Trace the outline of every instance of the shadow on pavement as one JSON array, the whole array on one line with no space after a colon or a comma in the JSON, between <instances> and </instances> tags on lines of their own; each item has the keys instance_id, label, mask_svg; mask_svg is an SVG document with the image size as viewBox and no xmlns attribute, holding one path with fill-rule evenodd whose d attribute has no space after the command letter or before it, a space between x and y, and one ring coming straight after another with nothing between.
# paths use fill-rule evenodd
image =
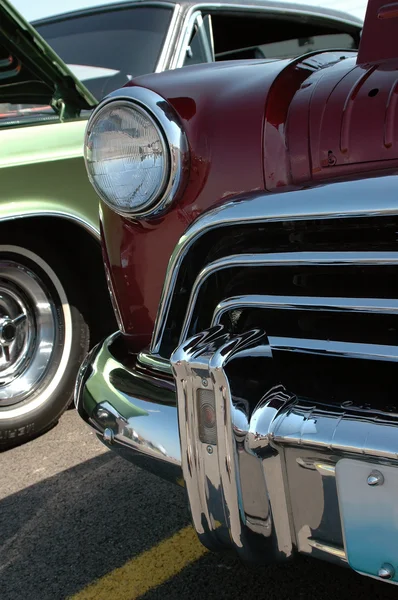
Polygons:
<instances>
[{"instance_id":1,"label":"shadow on pavement","mask_svg":"<svg viewBox=\"0 0 398 600\"><path fill-rule=\"evenodd\" d=\"M5 600L57 600L65 598L78 591L95 579L122 565L135 555L155 545L189 523L183 490L135 468L109 452L87 461L3 499L0 503L0 599Z\"/></svg>"},{"instance_id":2,"label":"shadow on pavement","mask_svg":"<svg viewBox=\"0 0 398 600\"><path fill-rule=\"evenodd\" d=\"M155 545L189 523L189 518L183 490L131 466L109 452L87 461L4 499L0 503L0 596L2 600L61 600L77 592L91 582L125 563L133 557ZM354 597L391 599L396 597L396 588L361 577L350 571L302 558L293 563L265 568L248 568L234 560L208 554L195 563L185 568L179 575L143 596L143 600L204 600L260 598L268 600L312 599L321 600L350 600Z\"/></svg>"},{"instance_id":3,"label":"shadow on pavement","mask_svg":"<svg viewBox=\"0 0 398 600\"><path fill-rule=\"evenodd\" d=\"M244 565L237 561L218 557L209 554L185 569L178 576L140 597L140 600L175 600L179 599L200 600L334 600L373 599L396 600L396 586L381 583L359 575L353 571L308 558L299 557L291 564L282 564L266 567L256 567Z\"/></svg>"}]
</instances>

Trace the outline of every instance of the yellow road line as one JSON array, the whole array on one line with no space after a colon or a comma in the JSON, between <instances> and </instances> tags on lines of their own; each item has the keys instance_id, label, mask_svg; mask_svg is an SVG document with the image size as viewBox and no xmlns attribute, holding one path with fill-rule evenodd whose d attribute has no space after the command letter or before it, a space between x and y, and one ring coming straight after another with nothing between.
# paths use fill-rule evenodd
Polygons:
<instances>
[{"instance_id":1,"label":"yellow road line","mask_svg":"<svg viewBox=\"0 0 398 600\"><path fill-rule=\"evenodd\" d=\"M124 565L101 578L71 597L70 600L134 600L143 595L151 589L160 585L177 574L188 565L194 562L204 555L208 551L198 540L196 533L190 525L152 548L133 558Z\"/></svg>"}]
</instances>

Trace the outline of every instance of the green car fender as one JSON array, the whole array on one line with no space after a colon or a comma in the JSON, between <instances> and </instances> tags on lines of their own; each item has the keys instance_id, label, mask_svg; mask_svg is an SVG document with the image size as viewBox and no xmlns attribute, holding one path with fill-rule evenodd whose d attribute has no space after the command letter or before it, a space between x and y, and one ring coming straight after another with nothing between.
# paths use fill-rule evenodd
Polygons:
<instances>
[{"instance_id":1,"label":"green car fender","mask_svg":"<svg viewBox=\"0 0 398 600\"><path fill-rule=\"evenodd\" d=\"M84 130L87 122L85 118L74 121L61 123L34 124L27 126L0 130L0 175L2 184L0 190L0 222L10 219L34 216L56 216L73 220L98 237L99 233L98 212L98 198L88 180L84 164L83 153Z\"/></svg>"}]
</instances>

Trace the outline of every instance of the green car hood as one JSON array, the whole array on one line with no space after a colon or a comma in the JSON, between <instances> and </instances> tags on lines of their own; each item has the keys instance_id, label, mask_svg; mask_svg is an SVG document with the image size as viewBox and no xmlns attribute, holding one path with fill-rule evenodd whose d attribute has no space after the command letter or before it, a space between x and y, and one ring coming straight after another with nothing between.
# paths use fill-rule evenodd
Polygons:
<instances>
[{"instance_id":1,"label":"green car hood","mask_svg":"<svg viewBox=\"0 0 398 600\"><path fill-rule=\"evenodd\" d=\"M22 17L7 0L0 0L0 103L39 105L50 105L60 114L61 118L72 118L78 116L82 110L92 109L97 103L96 99L72 73L60 58L30 24L25 21Z\"/></svg>"}]
</instances>

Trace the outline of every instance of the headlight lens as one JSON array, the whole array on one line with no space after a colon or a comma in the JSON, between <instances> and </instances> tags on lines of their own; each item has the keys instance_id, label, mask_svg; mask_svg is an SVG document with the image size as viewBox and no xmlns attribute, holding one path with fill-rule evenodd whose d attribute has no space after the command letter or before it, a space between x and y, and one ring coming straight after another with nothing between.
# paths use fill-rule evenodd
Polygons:
<instances>
[{"instance_id":1,"label":"headlight lens","mask_svg":"<svg viewBox=\"0 0 398 600\"><path fill-rule=\"evenodd\" d=\"M113 209L120 213L137 214L144 212L159 198L168 181L170 168L168 147L161 129L149 113L138 105L128 101L114 101L104 105L92 118L89 124L85 144L85 160L90 181L102 199Z\"/></svg>"}]
</instances>

